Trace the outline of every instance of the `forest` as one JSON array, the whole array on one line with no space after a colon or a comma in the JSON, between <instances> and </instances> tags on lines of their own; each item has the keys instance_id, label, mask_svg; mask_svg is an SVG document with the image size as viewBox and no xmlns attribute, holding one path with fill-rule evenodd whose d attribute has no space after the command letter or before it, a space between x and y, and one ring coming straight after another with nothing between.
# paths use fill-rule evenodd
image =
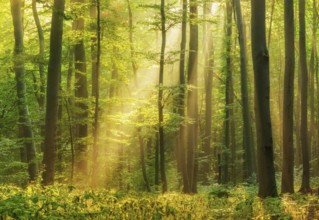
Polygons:
<instances>
[{"instance_id":1,"label":"forest","mask_svg":"<svg viewBox=\"0 0 319 220\"><path fill-rule=\"evenodd\" d=\"M0 0L0 111L0 219L129 219L188 219L319 219L319 66L318 49L319 1L312 0L89 0Z\"/></svg>"}]
</instances>

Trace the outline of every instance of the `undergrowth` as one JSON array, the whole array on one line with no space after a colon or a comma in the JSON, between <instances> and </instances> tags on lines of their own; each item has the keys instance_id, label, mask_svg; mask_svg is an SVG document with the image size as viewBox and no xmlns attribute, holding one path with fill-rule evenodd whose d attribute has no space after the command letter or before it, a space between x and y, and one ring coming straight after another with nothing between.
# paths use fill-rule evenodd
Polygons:
<instances>
[{"instance_id":1,"label":"undergrowth","mask_svg":"<svg viewBox=\"0 0 319 220\"><path fill-rule=\"evenodd\" d=\"M186 195L178 193L157 194L133 193L127 194L103 190L81 190L72 186L62 185L57 185L44 188L38 185L29 186L25 189L12 186L4 185L0 187L0 220L15 219L74 219L78 220L85 219L112 219L121 220L148 219L152 220L169 219L181 219L185 220L210 219L319 219L319 206L318 197L314 195L303 195L299 194L287 195L277 198L269 198L261 200L256 195L257 190L255 186L248 186L228 187L215 185L201 189L199 194L195 195Z\"/></svg>"}]
</instances>

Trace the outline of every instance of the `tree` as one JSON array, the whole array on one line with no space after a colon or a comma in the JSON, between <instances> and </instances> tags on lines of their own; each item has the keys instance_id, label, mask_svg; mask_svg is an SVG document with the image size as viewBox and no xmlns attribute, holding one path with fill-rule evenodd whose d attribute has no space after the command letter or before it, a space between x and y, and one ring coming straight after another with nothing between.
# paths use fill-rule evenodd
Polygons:
<instances>
[{"instance_id":1,"label":"tree","mask_svg":"<svg viewBox=\"0 0 319 220\"><path fill-rule=\"evenodd\" d=\"M62 52L62 45L63 23L63 17L65 2L64 0L54 0L52 15L51 25L50 40L50 54L48 68L48 73L46 97L46 106L45 129L44 149L43 156L43 163L44 167L43 176L43 185L49 185L54 183L54 178L55 168L54 170L56 151L55 153L56 143L56 133L58 114L58 103L59 83L59 79L61 74Z\"/></svg>"},{"instance_id":2,"label":"tree","mask_svg":"<svg viewBox=\"0 0 319 220\"><path fill-rule=\"evenodd\" d=\"M130 44L131 60L132 67L134 78L134 82L137 87L138 84L137 77L137 73L138 67L136 63L135 52L133 37L133 18L132 9L131 5L130 0L127 0L128 15L129 25L129 40Z\"/></svg>"},{"instance_id":3,"label":"tree","mask_svg":"<svg viewBox=\"0 0 319 220\"><path fill-rule=\"evenodd\" d=\"M17 96L18 115L19 131L19 137L22 144L21 150L21 160L28 163L28 171L30 180L35 180L38 173L36 157L36 152L34 143L33 138L33 133L29 116L29 112L28 107L26 96L25 70L24 63L24 45L23 34L22 1L20 0L11 0L11 11L14 29L14 37L15 41L14 50L14 67L16 84Z\"/></svg>"},{"instance_id":4,"label":"tree","mask_svg":"<svg viewBox=\"0 0 319 220\"><path fill-rule=\"evenodd\" d=\"M162 41L161 45L160 62L159 78L158 89L158 105L159 133L159 148L160 162L159 160L161 178L162 184L162 191L164 194L167 190L167 183L165 167L165 153L164 132L164 124L163 126L164 121L163 108L164 108L163 97L163 87L165 58L166 36L166 25L165 4L165 0L161 0L160 12L161 16L161 29Z\"/></svg>"},{"instance_id":5,"label":"tree","mask_svg":"<svg viewBox=\"0 0 319 220\"><path fill-rule=\"evenodd\" d=\"M232 63L231 54L231 49L232 43L231 45L232 35L232 3L228 0L226 3L226 20L225 47L225 56L226 60L225 73L225 102L226 100L225 107L225 145L221 152L221 169L221 183L227 183L229 180L229 153L233 144L231 140L233 134L231 132L231 125L233 120L232 115L233 117L233 97L232 71L231 67Z\"/></svg>"},{"instance_id":6,"label":"tree","mask_svg":"<svg viewBox=\"0 0 319 220\"><path fill-rule=\"evenodd\" d=\"M93 133L93 145L92 164L93 162L92 169L92 185L95 186L98 181L98 160L99 148L98 141L100 124L99 121L99 115L100 83L99 84L100 76L100 69L101 61L100 63L101 53L101 35L100 2L99 0L92 0L91 13L91 18L95 18L96 28L96 41L94 36L91 38L92 44L91 48L92 52L92 94L95 98L94 112ZM96 47L94 46L96 42Z\"/></svg>"},{"instance_id":7,"label":"tree","mask_svg":"<svg viewBox=\"0 0 319 220\"><path fill-rule=\"evenodd\" d=\"M294 0L285 0L284 5L284 11L285 33L285 70L284 89L283 112L283 157L282 180L281 189L282 193L294 193L293 175L294 177L294 159L293 136L293 124L294 82L295 61L294 40Z\"/></svg>"},{"instance_id":8,"label":"tree","mask_svg":"<svg viewBox=\"0 0 319 220\"><path fill-rule=\"evenodd\" d=\"M182 5L182 23L181 34L180 51L179 74L179 86L178 106L178 113L182 120L178 136L176 153L177 155L177 163L178 171L182 174L183 184L185 186L188 184L186 162L185 133L186 133L185 120L183 119L185 116L185 90L186 86L185 73L185 63L186 45L186 41L187 35L186 31L187 27L187 0L183 0Z\"/></svg>"},{"instance_id":9,"label":"tree","mask_svg":"<svg viewBox=\"0 0 319 220\"><path fill-rule=\"evenodd\" d=\"M266 46L265 27L265 0L251 0L251 19L252 53L254 74L255 92L255 114L257 138L258 178L259 186L258 195L263 198L270 196L277 196L274 163L272 129L271 125L269 95L270 84L269 73L269 54Z\"/></svg>"},{"instance_id":10,"label":"tree","mask_svg":"<svg viewBox=\"0 0 319 220\"><path fill-rule=\"evenodd\" d=\"M308 144L308 140L307 111L308 99L307 95L308 77L307 61L306 52L306 41L305 10L305 0L299 0L299 54L300 52L299 58L301 74L301 112L300 131L300 135L302 151L302 162L303 166L302 179L302 184L300 190L300 192L306 193L310 191L310 172L309 161Z\"/></svg>"},{"instance_id":11,"label":"tree","mask_svg":"<svg viewBox=\"0 0 319 220\"><path fill-rule=\"evenodd\" d=\"M45 65L44 61L45 55L45 43L43 31L40 21L37 9L37 4L36 0L32 0L32 11L34 20L37 28L39 43L39 50L38 59L39 65L38 63L39 69L39 83L37 83L36 77L33 73L35 91L40 113L41 115L41 130L40 132L43 137L44 135L44 124L42 120L43 120L45 103ZM43 150L43 141L41 144L41 150Z\"/></svg>"},{"instance_id":12,"label":"tree","mask_svg":"<svg viewBox=\"0 0 319 220\"><path fill-rule=\"evenodd\" d=\"M145 185L146 188L149 193L151 190L149 182L147 175L146 169L145 156L144 145L144 141L141 133L141 129L140 126L137 130L138 134L138 138L140 151L140 156L142 172L143 178Z\"/></svg>"},{"instance_id":13,"label":"tree","mask_svg":"<svg viewBox=\"0 0 319 220\"><path fill-rule=\"evenodd\" d=\"M183 187L186 193L197 193L197 171L196 150L198 142L198 92L198 78L197 70L198 60L198 28L197 19L198 17L197 0L190 0L189 4L190 18L190 26L189 49L189 56L187 74L187 84L188 88L187 99L187 118L191 121L187 126L187 171L188 185Z\"/></svg>"},{"instance_id":14,"label":"tree","mask_svg":"<svg viewBox=\"0 0 319 220\"><path fill-rule=\"evenodd\" d=\"M75 78L75 104L77 108L77 117L78 121L76 125L76 136L78 139L76 145L76 167L79 172L83 174L87 174L87 147L88 125L87 121L88 115L88 108L87 103L88 95L87 84L87 80L86 73L87 75L86 64L86 56L83 35L84 37L84 26L85 24L83 16L81 12L79 12L78 16L73 22L73 29L76 33L76 41L74 47L74 56ZM85 2L85 0L71 0L76 5L83 5Z\"/></svg>"},{"instance_id":15,"label":"tree","mask_svg":"<svg viewBox=\"0 0 319 220\"><path fill-rule=\"evenodd\" d=\"M208 176L211 170L210 165L211 167L212 153L212 123L212 96L213 78L213 74L214 58L213 56L214 52L211 25L210 23L207 23L205 29L206 33L204 33L205 38L204 42L206 42L205 61L205 106L206 106L205 111L205 128L203 140L203 154L204 162L202 163L201 170L203 178L203 183L208 185ZM211 8L211 4L206 4L204 7L204 14L205 16L210 13Z\"/></svg>"},{"instance_id":16,"label":"tree","mask_svg":"<svg viewBox=\"0 0 319 220\"><path fill-rule=\"evenodd\" d=\"M317 2L313 0L312 15L312 42L311 54L309 62L309 85L308 87L310 100L309 98L310 116L310 121L309 119L310 125L309 133L308 135L309 141L308 141L311 154L310 161L314 159L318 156L317 144L318 142L316 134L316 130L315 109L315 75L317 75L318 67L317 46L316 40L317 35L318 19ZM313 174L318 175L317 168L315 172L315 169Z\"/></svg>"},{"instance_id":17,"label":"tree","mask_svg":"<svg viewBox=\"0 0 319 220\"><path fill-rule=\"evenodd\" d=\"M238 34L240 50L240 54L241 88L242 111L243 125L243 135L244 157L244 164L245 162L244 171L244 179L249 180L256 171L255 168L254 150L253 139L251 130L251 126L249 100L248 88L247 71L247 65L246 38L244 29L244 25L242 17L241 9L240 0L234 0L234 4Z\"/></svg>"}]
</instances>

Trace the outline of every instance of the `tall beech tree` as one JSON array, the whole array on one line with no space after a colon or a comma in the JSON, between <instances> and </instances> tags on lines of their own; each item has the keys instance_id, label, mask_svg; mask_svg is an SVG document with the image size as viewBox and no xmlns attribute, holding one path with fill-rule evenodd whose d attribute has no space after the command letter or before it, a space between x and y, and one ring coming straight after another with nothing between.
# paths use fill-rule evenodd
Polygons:
<instances>
[{"instance_id":1,"label":"tall beech tree","mask_svg":"<svg viewBox=\"0 0 319 220\"><path fill-rule=\"evenodd\" d=\"M100 0L92 0L91 2L92 4L90 9L90 13L91 17L96 21L93 22L97 25L93 25L91 26L96 27L95 34L91 39L92 47L91 45L92 56L91 54L92 60L92 96L95 98L94 109L93 136L92 163L92 186L96 186L99 180L98 177L98 168L99 168L98 164L99 144L98 142L100 125L99 118L100 114L99 110L100 96L100 82L99 84L100 76L101 54L101 21Z\"/></svg>"},{"instance_id":2,"label":"tall beech tree","mask_svg":"<svg viewBox=\"0 0 319 220\"><path fill-rule=\"evenodd\" d=\"M221 176L221 183L226 183L230 180L229 173L229 153L234 143L231 141L233 136L231 126L232 128L233 114L233 100L232 67L231 49L232 43L232 5L231 1L227 0L226 3L226 19L225 28L226 32L225 33L225 58L226 62L225 67L225 139L224 146L221 152Z\"/></svg>"},{"instance_id":3,"label":"tall beech tree","mask_svg":"<svg viewBox=\"0 0 319 220\"><path fill-rule=\"evenodd\" d=\"M75 82L75 104L77 108L76 137L77 139L75 147L76 157L76 168L79 172L77 173L87 174L87 147L88 125L88 108L87 103L88 99L87 78L86 55L84 41L84 28L85 22L83 16L83 8L78 13L76 18L73 22L73 29L76 33L75 43L74 48L74 60ZM78 6L83 7L86 1L84 0L72 0L73 4Z\"/></svg>"},{"instance_id":4,"label":"tall beech tree","mask_svg":"<svg viewBox=\"0 0 319 220\"><path fill-rule=\"evenodd\" d=\"M244 179L248 180L254 175L252 174L256 172L255 165L253 138L251 129L250 110L249 102L248 85L247 60L246 43L246 39L243 20L241 10L240 0L234 0L234 6L236 18L236 22L238 31L238 35L240 51L240 55L241 89L242 110L243 126L243 135L244 157Z\"/></svg>"},{"instance_id":5,"label":"tall beech tree","mask_svg":"<svg viewBox=\"0 0 319 220\"><path fill-rule=\"evenodd\" d=\"M185 90L186 86L185 73L185 63L186 47L187 31L186 33L187 27L187 0L182 0L182 21L181 34L180 51L179 74L179 82L180 90L179 88L178 107L178 113L182 119L185 117ZM186 136L185 137L186 131L185 122L186 121L182 120L178 136L177 151L176 149L177 159L177 164L178 170L182 175L183 180L183 184L185 187L188 183L187 177L186 158L186 149L185 144L186 144L185 140Z\"/></svg>"},{"instance_id":6,"label":"tall beech tree","mask_svg":"<svg viewBox=\"0 0 319 220\"><path fill-rule=\"evenodd\" d=\"M164 74L165 59L166 37L166 23L165 4L165 0L161 0L160 10L161 18L161 33L162 39L161 46L159 74L158 93L158 113L159 129L158 127L159 133L159 151L160 159L159 163L161 179L162 183L162 191L164 194L167 190L167 183L165 167L165 153L164 132L164 116L163 112L164 104L163 92Z\"/></svg>"},{"instance_id":7,"label":"tall beech tree","mask_svg":"<svg viewBox=\"0 0 319 220\"><path fill-rule=\"evenodd\" d=\"M22 8L22 0L10 0L11 7L11 11L14 29L14 37L15 41L14 48L14 67L16 84L17 96L18 118L19 137L21 145L21 160L28 163L28 171L30 180L35 180L38 173L37 166L35 145L33 139L33 135L26 96L25 70L24 63L24 46Z\"/></svg>"},{"instance_id":8,"label":"tall beech tree","mask_svg":"<svg viewBox=\"0 0 319 220\"><path fill-rule=\"evenodd\" d=\"M37 28L39 43L38 63L39 71L39 82L37 82L37 78L34 73L33 75L34 81L34 86L36 97L38 103L39 109L39 111L41 115L41 123L40 127L41 131L40 132L43 137L44 133L44 125L43 121L44 119L45 95L45 46L45 42L44 35L37 9L37 2L36 0L32 0L32 12L35 23ZM43 141L41 144L41 150L43 150Z\"/></svg>"},{"instance_id":9,"label":"tall beech tree","mask_svg":"<svg viewBox=\"0 0 319 220\"><path fill-rule=\"evenodd\" d=\"M191 121L187 126L187 174L188 182L187 186L184 186L184 191L187 193L197 193L197 171L198 165L196 159L196 150L198 142L198 78L197 70L198 60L198 26L197 22L198 14L198 5L197 0L190 0L189 3L190 19L189 56L187 74L187 83L188 87L187 100L187 118Z\"/></svg>"},{"instance_id":10,"label":"tall beech tree","mask_svg":"<svg viewBox=\"0 0 319 220\"><path fill-rule=\"evenodd\" d=\"M46 95L46 105L45 128L45 134L44 145L43 160L44 170L42 176L44 185L49 185L54 183L55 166L56 146L56 134L57 130L58 110L59 81L61 73L62 53L63 18L65 2L64 0L54 0L52 12L51 28L50 35L50 54L48 68L47 88Z\"/></svg>"},{"instance_id":11,"label":"tall beech tree","mask_svg":"<svg viewBox=\"0 0 319 220\"><path fill-rule=\"evenodd\" d=\"M307 127L308 119L307 115L308 103L308 75L306 45L306 35L305 12L305 0L299 0L299 57L301 76L301 95L300 99L301 105L300 132L300 136L302 152L302 163L303 167L302 178L302 184L300 190L300 192L306 193L310 191L310 167L309 163L308 142L308 125Z\"/></svg>"},{"instance_id":12,"label":"tall beech tree","mask_svg":"<svg viewBox=\"0 0 319 220\"><path fill-rule=\"evenodd\" d=\"M311 154L310 161L311 161L317 158L318 154L317 146L318 142L316 134L317 130L315 116L315 77L317 74L318 68L317 45L317 35L318 19L317 2L313 0L312 9L312 40L311 44L312 44L310 60L309 61L309 83L308 90L309 88L310 105L309 103L310 111L310 127L308 136L309 138L309 147ZM314 168L314 174L318 175L318 170Z\"/></svg>"},{"instance_id":13,"label":"tall beech tree","mask_svg":"<svg viewBox=\"0 0 319 220\"><path fill-rule=\"evenodd\" d=\"M293 124L294 90L294 81L295 61L294 38L294 0L285 0L284 5L284 13L285 35L285 68L283 110L283 159L282 178L281 189L282 193L293 193L294 191L293 176L294 178L294 159L293 136Z\"/></svg>"},{"instance_id":14,"label":"tall beech tree","mask_svg":"<svg viewBox=\"0 0 319 220\"><path fill-rule=\"evenodd\" d=\"M210 174L211 169L212 153L212 113L212 98L213 76L214 56L213 58L214 52L214 46L212 36L212 32L211 27L213 26L209 23L206 23L205 31L204 35L206 44L205 51L205 67L204 72L205 76L205 107L206 105L205 112L205 128L203 140L203 155L204 159L201 165L201 173L203 180L203 184L208 184L208 178ZM211 7L211 3L205 3L204 10L204 15L206 16L210 13Z\"/></svg>"},{"instance_id":15,"label":"tall beech tree","mask_svg":"<svg viewBox=\"0 0 319 220\"><path fill-rule=\"evenodd\" d=\"M271 121L270 114L270 96L269 61L269 57L268 50L266 46L265 21L265 0L251 0L251 26L252 48L252 53L254 74L255 94L255 114L257 138L257 144L258 178L259 185L258 194L262 198L270 196L277 196L276 182L275 177L274 161L273 142Z\"/></svg>"}]
</instances>

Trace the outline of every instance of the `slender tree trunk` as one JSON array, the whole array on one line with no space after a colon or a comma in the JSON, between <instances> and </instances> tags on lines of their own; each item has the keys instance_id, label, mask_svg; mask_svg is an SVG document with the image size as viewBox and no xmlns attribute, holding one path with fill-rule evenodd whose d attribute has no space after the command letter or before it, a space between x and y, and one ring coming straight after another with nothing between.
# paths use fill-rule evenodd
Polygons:
<instances>
[{"instance_id":1,"label":"slender tree trunk","mask_svg":"<svg viewBox=\"0 0 319 220\"><path fill-rule=\"evenodd\" d=\"M21 0L11 0L11 12L13 21L15 45L14 46L14 68L16 81L18 114L19 116L18 120L19 124L19 137L22 144L21 152L25 152L26 157L26 161L24 157L24 153L22 153L23 157L21 158L22 160L28 163L28 169L29 179L32 181L36 179L38 174L35 145L34 146L33 135L30 119L27 101L26 96L25 71L24 62L24 48L22 14L22 4Z\"/></svg>"},{"instance_id":2,"label":"slender tree trunk","mask_svg":"<svg viewBox=\"0 0 319 220\"><path fill-rule=\"evenodd\" d=\"M163 86L164 72L165 58L166 36L166 25L165 4L165 0L161 0L161 5L160 9L161 15L161 29L162 37L161 50L160 63L159 80L158 101L158 106L159 128L159 145L160 165L160 169L162 185L162 191L164 194L167 190L167 184L165 166L165 153L164 132L164 124L163 126L164 119L163 110L164 106L163 99Z\"/></svg>"},{"instance_id":3,"label":"slender tree trunk","mask_svg":"<svg viewBox=\"0 0 319 220\"><path fill-rule=\"evenodd\" d=\"M263 198L270 196L277 196L276 182L275 177L273 143L271 122L270 113L270 96L269 61L269 54L266 46L265 25L265 0L251 0L252 7L251 10L252 15L251 19L252 51L255 87L255 116L256 120L257 142L258 173L259 189L258 195Z\"/></svg>"},{"instance_id":4,"label":"slender tree trunk","mask_svg":"<svg viewBox=\"0 0 319 220\"><path fill-rule=\"evenodd\" d=\"M92 88L91 93L94 98L96 98L97 88L98 81L97 76L97 68L98 70L97 61L97 55L98 57L97 50L97 6L96 4L97 0L91 0L90 11L90 17L92 20L90 24L90 29L92 33L91 39L91 67L92 75L91 73L92 84Z\"/></svg>"},{"instance_id":5,"label":"slender tree trunk","mask_svg":"<svg viewBox=\"0 0 319 220\"><path fill-rule=\"evenodd\" d=\"M38 101L39 110L41 117L40 133L43 138L44 136L44 117L45 97L45 70L44 51L45 47L43 31L38 14L36 2L36 0L32 0L32 10L34 19L37 29L38 33L39 45L39 55L38 53L39 59L39 80L40 78L39 87L37 85L35 90L36 92L37 103ZM42 152L43 150L43 140L40 144L40 148ZM33 79L36 79L35 75ZM35 80L35 84L39 84L36 82Z\"/></svg>"},{"instance_id":6,"label":"slender tree trunk","mask_svg":"<svg viewBox=\"0 0 319 220\"><path fill-rule=\"evenodd\" d=\"M155 152L155 153L154 157L155 156L154 173L154 183L157 188L159 185L159 172L160 174L159 169L160 171L159 159L160 155L159 157L159 136L157 133L156 135Z\"/></svg>"},{"instance_id":7,"label":"slender tree trunk","mask_svg":"<svg viewBox=\"0 0 319 220\"><path fill-rule=\"evenodd\" d=\"M240 0L234 0L234 4L236 16L237 25L239 41L240 51L240 59L241 81L241 96L242 102L243 132L244 157L245 168L244 169L244 179L249 181L254 173L256 172L255 167L255 160L253 154L254 150L253 139L251 129L250 111L249 102L248 86L247 73L247 65L246 38L244 30L240 2Z\"/></svg>"},{"instance_id":8,"label":"slender tree trunk","mask_svg":"<svg viewBox=\"0 0 319 220\"><path fill-rule=\"evenodd\" d=\"M306 35L305 30L306 32L305 21L305 0L299 0L299 46L300 55L299 60L300 58L301 78L301 116L300 131L300 135L302 151L302 160L303 168L302 179L302 183L300 191L306 193L310 191L310 171L309 163L308 140L308 127L307 125L308 121L307 116L308 100L307 94L308 78L308 74L306 56Z\"/></svg>"},{"instance_id":9,"label":"slender tree trunk","mask_svg":"<svg viewBox=\"0 0 319 220\"><path fill-rule=\"evenodd\" d=\"M75 134L73 123L73 119L74 113L73 115L72 109L74 109L74 97L71 95L65 99L65 109L67 114L68 126L69 138L70 144L71 164L71 181L73 180L74 174L74 166L75 162L74 151L74 132ZM68 69L66 86L66 90L68 94L72 94L72 90L71 86L72 82L74 59L74 48L73 46L69 46L68 51Z\"/></svg>"},{"instance_id":10,"label":"slender tree trunk","mask_svg":"<svg viewBox=\"0 0 319 220\"><path fill-rule=\"evenodd\" d=\"M301 107L300 103L301 91L301 74L300 65L299 65L297 73L298 73L298 90L296 98L295 113L294 118L295 116L295 133L296 139L295 144L296 142L295 157L295 164L298 169L301 166L302 162L301 144L300 135L300 117Z\"/></svg>"},{"instance_id":11,"label":"slender tree trunk","mask_svg":"<svg viewBox=\"0 0 319 220\"><path fill-rule=\"evenodd\" d=\"M212 95L213 79L214 53L212 35L211 25L208 22L205 29L206 30L204 42L208 42L206 44L207 49L205 55L205 107L206 105L205 114L205 131L203 141L203 154L204 160L201 170L203 178L203 183L208 185L208 179L211 170L212 150L211 141L212 143ZM210 3L205 8L205 14L208 14L210 11Z\"/></svg>"},{"instance_id":12,"label":"slender tree trunk","mask_svg":"<svg viewBox=\"0 0 319 220\"><path fill-rule=\"evenodd\" d=\"M44 151L43 158L44 171L43 172L43 185L49 185L54 183L55 150L56 144L56 133L58 113L58 102L59 84L59 80L61 73L62 51L62 44L63 22L63 16L65 1L63 0L54 0L51 25L50 40L50 54L48 68L47 92L46 98L47 102L46 106L45 129Z\"/></svg>"},{"instance_id":13,"label":"slender tree trunk","mask_svg":"<svg viewBox=\"0 0 319 220\"><path fill-rule=\"evenodd\" d=\"M42 28L38 14L36 0L32 0L32 7L33 17L37 28L39 43L39 52L38 57L39 61L39 76L40 80L39 84L39 88L37 92L37 100L41 114L42 113L44 112L45 98L45 76L44 57L44 51L45 47L43 31ZM45 131L43 129L43 132L41 130L41 134Z\"/></svg>"},{"instance_id":14,"label":"slender tree trunk","mask_svg":"<svg viewBox=\"0 0 319 220\"><path fill-rule=\"evenodd\" d=\"M149 193L151 190L147 175L145 159L145 158L144 141L141 135L141 128L138 128L138 135L140 150L140 156L142 172L143 178L145 185L146 188Z\"/></svg>"},{"instance_id":15,"label":"slender tree trunk","mask_svg":"<svg viewBox=\"0 0 319 220\"><path fill-rule=\"evenodd\" d=\"M95 30L95 36L90 39L92 44L91 48L92 58L92 96L95 98L94 103L94 113L93 134L93 139L92 170L92 181L91 185L96 186L99 181L98 175L98 171L99 163L98 164L99 145L98 141L99 135L99 92L100 88L99 84L100 68L101 44L101 35L100 12L100 0L92 0L91 3L92 3L90 12L91 18L95 19L94 25L92 24L93 29L95 27L94 32Z\"/></svg>"},{"instance_id":16,"label":"slender tree trunk","mask_svg":"<svg viewBox=\"0 0 319 220\"><path fill-rule=\"evenodd\" d=\"M135 86L139 85L138 84L137 73L138 67L136 63L135 52L133 37L133 17L131 5L130 0L127 0L128 13L129 29L129 39L130 45L131 61L133 73Z\"/></svg>"},{"instance_id":17,"label":"slender tree trunk","mask_svg":"<svg viewBox=\"0 0 319 220\"><path fill-rule=\"evenodd\" d=\"M294 4L293 0L285 0L284 5L285 36L285 68L284 89L283 112L283 157L282 180L281 189L282 193L294 193L294 185L293 181L294 177L294 160L293 137L293 120L294 98L294 80L295 62L294 39Z\"/></svg>"},{"instance_id":18,"label":"slender tree trunk","mask_svg":"<svg viewBox=\"0 0 319 220\"><path fill-rule=\"evenodd\" d=\"M221 177L221 183L226 184L229 180L229 154L231 147L231 131L230 127L232 118L231 117L231 108L233 108L230 98L231 94L232 80L231 57L231 53L232 21L232 9L231 2L228 0L226 2L226 22L225 27L226 31L225 36L225 55L226 59L225 74L225 83L226 81L225 90L225 102L226 100L225 107L225 144L221 152L221 166L222 170Z\"/></svg>"},{"instance_id":19,"label":"slender tree trunk","mask_svg":"<svg viewBox=\"0 0 319 220\"><path fill-rule=\"evenodd\" d=\"M178 114L183 118L185 117L185 90L186 86L185 75L185 63L186 45L187 15L187 0L182 0L182 9L183 7L182 14L181 35L180 52L179 75L179 82L180 90L179 88L178 107ZM186 150L185 146L186 142L185 140L186 136L186 129L184 120L181 121L180 130L178 135L177 150L176 149L178 170L182 175L184 188L188 188L187 168L186 165ZM185 191L185 189L182 190Z\"/></svg>"},{"instance_id":20,"label":"slender tree trunk","mask_svg":"<svg viewBox=\"0 0 319 220\"><path fill-rule=\"evenodd\" d=\"M77 118L76 131L77 142L76 143L76 164L75 164L77 172L86 175L87 173L87 147L88 125L87 121L88 117L88 108L87 103L88 97L87 82L86 73L87 75L86 64L86 58L84 42L83 36L84 26L84 18L80 16L73 21L73 29L79 36L77 41L74 46L74 56L75 78L75 104L78 110ZM85 0L72 0L73 4L78 4L80 5L85 3Z\"/></svg>"},{"instance_id":21,"label":"slender tree trunk","mask_svg":"<svg viewBox=\"0 0 319 220\"><path fill-rule=\"evenodd\" d=\"M316 37L318 24L317 23L317 10L316 1L313 1L312 22L313 22L312 29L312 47L310 60L309 65L309 73L310 81L309 79L310 107L310 127L308 136L309 138L309 147L311 154L310 160L312 160L316 158L317 153L316 153L318 150L316 146L317 146L316 130L315 123L315 82L316 66L317 48ZM315 174L317 169L313 169Z\"/></svg>"},{"instance_id":22,"label":"slender tree trunk","mask_svg":"<svg viewBox=\"0 0 319 220\"><path fill-rule=\"evenodd\" d=\"M196 155L196 150L198 142L198 94L198 90L197 86L198 84L197 75L198 53L198 24L195 22L198 16L197 7L197 0L190 0L190 28L189 51L188 74L188 83L187 106L187 116L189 120L192 120L192 123L189 123L187 127L187 165L188 187L186 193L197 193L197 187L196 176L197 172L196 170L197 166Z\"/></svg>"}]
</instances>

